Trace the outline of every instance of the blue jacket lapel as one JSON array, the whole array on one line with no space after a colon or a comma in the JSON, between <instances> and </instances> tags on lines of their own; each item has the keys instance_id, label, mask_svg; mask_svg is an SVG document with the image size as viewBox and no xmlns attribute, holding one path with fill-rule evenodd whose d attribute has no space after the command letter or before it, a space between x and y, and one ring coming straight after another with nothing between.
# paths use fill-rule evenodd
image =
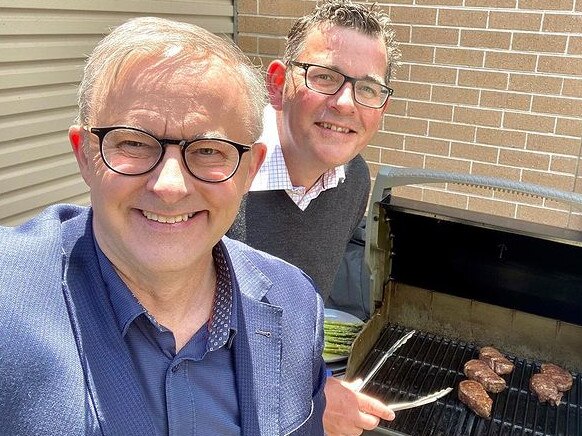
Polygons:
<instances>
[{"instance_id":1,"label":"blue jacket lapel","mask_svg":"<svg viewBox=\"0 0 582 436\"><path fill-rule=\"evenodd\" d=\"M270 435L279 434L280 395L281 317L281 309L268 303L264 297L272 284L264 275L258 274L255 266L229 246L229 258L232 264L238 264L234 293L238 298L237 306L238 328L233 344L243 434L256 435Z\"/></svg>"},{"instance_id":2,"label":"blue jacket lapel","mask_svg":"<svg viewBox=\"0 0 582 436\"><path fill-rule=\"evenodd\" d=\"M78 229L79 225L85 225L85 220L76 220L63 224L63 234L69 236L84 231L84 235L71 247L65 247L66 256L65 261L64 291L78 348L90 395L104 435L134 435L155 434L154 426L147 410L145 400L135 374L130 356L115 321L98 265L89 218L84 229Z\"/></svg>"}]
</instances>

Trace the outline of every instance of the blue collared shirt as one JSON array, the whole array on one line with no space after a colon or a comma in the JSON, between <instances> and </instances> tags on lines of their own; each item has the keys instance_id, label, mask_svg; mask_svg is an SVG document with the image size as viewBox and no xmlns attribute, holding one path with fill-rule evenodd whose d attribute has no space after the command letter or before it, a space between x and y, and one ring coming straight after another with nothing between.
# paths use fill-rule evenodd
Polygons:
<instances>
[{"instance_id":1,"label":"blue collared shirt","mask_svg":"<svg viewBox=\"0 0 582 436\"><path fill-rule=\"evenodd\" d=\"M240 435L240 415L236 385L234 358L231 348L232 339L236 333L236 300L233 296L231 273L224 258L223 247L220 243L214 247L213 254L217 275L216 294L211 318L188 342L179 352L175 353L175 340L172 332L158 323L141 305L118 275L110 262L96 244L100 267L120 329L131 355L143 393L158 435L183 436L205 436L209 434L230 435Z\"/></svg>"}]
</instances>

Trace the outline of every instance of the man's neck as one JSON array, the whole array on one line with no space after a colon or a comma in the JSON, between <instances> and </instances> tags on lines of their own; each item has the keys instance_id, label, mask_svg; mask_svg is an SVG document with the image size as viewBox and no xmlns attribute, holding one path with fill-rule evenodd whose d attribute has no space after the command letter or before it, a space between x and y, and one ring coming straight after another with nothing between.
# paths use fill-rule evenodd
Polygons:
<instances>
[{"instance_id":1,"label":"man's neck","mask_svg":"<svg viewBox=\"0 0 582 436\"><path fill-rule=\"evenodd\" d=\"M285 164L287 168L292 185L296 187L305 187L308 192L321 178L325 172L330 169L315 165L311 162L306 162L303 158L296 159L289 153L285 149L282 145L282 152L285 160Z\"/></svg>"}]
</instances>

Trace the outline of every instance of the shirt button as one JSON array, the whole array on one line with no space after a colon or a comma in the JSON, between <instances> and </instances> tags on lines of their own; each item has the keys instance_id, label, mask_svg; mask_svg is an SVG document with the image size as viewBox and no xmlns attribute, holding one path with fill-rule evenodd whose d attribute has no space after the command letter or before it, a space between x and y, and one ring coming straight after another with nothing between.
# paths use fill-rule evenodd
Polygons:
<instances>
[{"instance_id":1,"label":"shirt button","mask_svg":"<svg viewBox=\"0 0 582 436\"><path fill-rule=\"evenodd\" d=\"M174 373L178 371L179 369L180 364L176 364L176 365L172 367L171 371Z\"/></svg>"}]
</instances>

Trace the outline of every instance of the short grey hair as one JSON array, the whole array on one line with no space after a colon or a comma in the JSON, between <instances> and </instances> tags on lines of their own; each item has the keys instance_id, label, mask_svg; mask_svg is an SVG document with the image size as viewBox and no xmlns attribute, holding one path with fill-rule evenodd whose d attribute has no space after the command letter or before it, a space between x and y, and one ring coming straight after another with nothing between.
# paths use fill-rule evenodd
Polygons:
<instances>
[{"instance_id":1,"label":"short grey hair","mask_svg":"<svg viewBox=\"0 0 582 436\"><path fill-rule=\"evenodd\" d=\"M295 60L303 50L306 39L312 30L323 25L335 25L355 30L369 36L381 38L385 45L388 63L385 79L388 83L399 65L400 57L400 51L395 40L395 33L390 24L390 17L378 7L375 3L366 5L352 2L351 0L325 0L317 5L311 13L300 18L294 23L287 36L287 42L283 59L285 63Z\"/></svg>"},{"instance_id":2,"label":"short grey hair","mask_svg":"<svg viewBox=\"0 0 582 436\"><path fill-rule=\"evenodd\" d=\"M165 51L180 47L179 58L188 61L204 61L213 56L223 60L226 66L225 73L237 75L245 88L232 92L245 92L248 97L249 111L245 126L254 141L258 139L262 130L262 120L263 112L268 100L263 75L258 67L254 66L245 54L231 41L213 34L208 31L193 24L183 23L155 17L142 17L128 20L102 39L87 59L78 93L78 102L79 110L77 122L81 124L90 124L91 118L95 116L99 103L104 100L120 71L129 65L147 58L164 57ZM197 77L191 77L194 82Z\"/></svg>"}]
</instances>

